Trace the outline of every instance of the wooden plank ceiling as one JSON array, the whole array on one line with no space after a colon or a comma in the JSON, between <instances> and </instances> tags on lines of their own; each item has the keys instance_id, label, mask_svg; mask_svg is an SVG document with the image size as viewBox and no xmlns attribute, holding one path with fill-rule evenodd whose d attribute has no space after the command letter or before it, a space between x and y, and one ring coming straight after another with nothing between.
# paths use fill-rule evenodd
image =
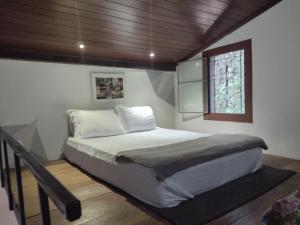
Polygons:
<instances>
[{"instance_id":1,"label":"wooden plank ceiling","mask_svg":"<svg viewBox=\"0 0 300 225\"><path fill-rule=\"evenodd\" d=\"M150 67L171 70L175 68L176 63L194 55L225 35L271 7L281 0L137 0L0 0L0 57L20 58L38 60L46 60L122 66L135 67ZM81 42L85 45L85 49L78 49L77 42ZM152 50L156 54L152 60L149 55Z\"/></svg>"}]
</instances>

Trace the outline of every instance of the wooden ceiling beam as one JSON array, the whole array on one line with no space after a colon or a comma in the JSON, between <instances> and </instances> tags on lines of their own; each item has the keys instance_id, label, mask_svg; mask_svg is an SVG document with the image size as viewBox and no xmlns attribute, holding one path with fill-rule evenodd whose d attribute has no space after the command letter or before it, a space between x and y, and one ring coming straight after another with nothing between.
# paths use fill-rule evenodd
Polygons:
<instances>
[{"instance_id":1,"label":"wooden ceiling beam","mask_svg":"<svg viewBox=\"0 0 300 225\"><path fill-rule=\"evenodd\" d=\"M176 63L165 63L149 62L127 61L121 60L123 61L115 60L101 59L94 57L75 55L61 54L49 52L41 51L43 52L24 49L18 49L2 47L0 45L0 58L13 59L17 59L31 61L51 62L60 63L81 64L88 65L105 66L123 68L131 68L151 70L172 71L176 71Z\"/></svg>"}]
</instances>

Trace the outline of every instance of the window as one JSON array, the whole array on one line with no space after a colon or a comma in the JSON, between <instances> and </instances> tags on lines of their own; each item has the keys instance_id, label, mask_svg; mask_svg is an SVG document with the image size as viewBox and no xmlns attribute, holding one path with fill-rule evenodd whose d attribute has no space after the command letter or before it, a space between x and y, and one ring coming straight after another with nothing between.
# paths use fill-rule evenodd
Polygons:
<instances>
[{"instance_id":1,"label":"window","mask_svg":"<svg viewBox=\"0 0 300 225\"><path fill-rule=\"evenodd\" d=\"M204 94L204 104L205 108L204 119L209 120L235 121L238 122L252 122L252 63L251 40L244 41L224 46L203 52L203 62L204 74L205 88L203 88Z\"/></svg>"}]
</instances>

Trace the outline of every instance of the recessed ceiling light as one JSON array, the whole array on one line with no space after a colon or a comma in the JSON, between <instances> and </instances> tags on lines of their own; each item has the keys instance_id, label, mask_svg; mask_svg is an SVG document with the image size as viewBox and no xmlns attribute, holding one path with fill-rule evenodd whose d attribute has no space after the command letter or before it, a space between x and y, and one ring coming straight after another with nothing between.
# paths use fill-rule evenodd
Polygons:
<instances>
[{"instance_id":1,"label":"recessed ceiling light","mask_svg":"<svg viewBox=\"0 0 300 225\"><path fill-rule=\"evenodd\" d=\"M77 45L80 49L84 49L85 47L85 46L82 42L78 42Z\"/></svg>"},{"instance_id":2,"label":"recessed ceiling light","mask_svg":"<svg viewBox=\"0 0 300 225\"><path fill-rule=\"evenodd\" d=\"M156 57L155 56L154 52L152 52L148 55L152 58Z\"/></svg>"}]
</instances>

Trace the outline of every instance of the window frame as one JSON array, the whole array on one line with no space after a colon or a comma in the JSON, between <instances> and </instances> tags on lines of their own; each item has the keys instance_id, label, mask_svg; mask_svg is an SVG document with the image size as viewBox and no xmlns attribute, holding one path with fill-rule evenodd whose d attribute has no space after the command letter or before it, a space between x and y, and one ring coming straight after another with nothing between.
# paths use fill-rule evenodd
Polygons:
<instances>
[{"instance_id":1,"label":"window frame","mask_svg":"<svg viewBox=\"0 0 300 225\"><path fill-rule=\"evenodd\" d=\"M219 47L202 52L203 60L203 88L204 116L204 120L229 121L235 122L239 122L252 123L253 121L252 96L252 46L251 39L250 39ZM223 54L229 52L236 51L239 50L244 50L244 82L245 88L244 86L245 94L245 114L216 113L212 113L210 110L210 77L209 70L210 72L209 63L209 58L216 55Z\"/></svg>"}]
</instances>

